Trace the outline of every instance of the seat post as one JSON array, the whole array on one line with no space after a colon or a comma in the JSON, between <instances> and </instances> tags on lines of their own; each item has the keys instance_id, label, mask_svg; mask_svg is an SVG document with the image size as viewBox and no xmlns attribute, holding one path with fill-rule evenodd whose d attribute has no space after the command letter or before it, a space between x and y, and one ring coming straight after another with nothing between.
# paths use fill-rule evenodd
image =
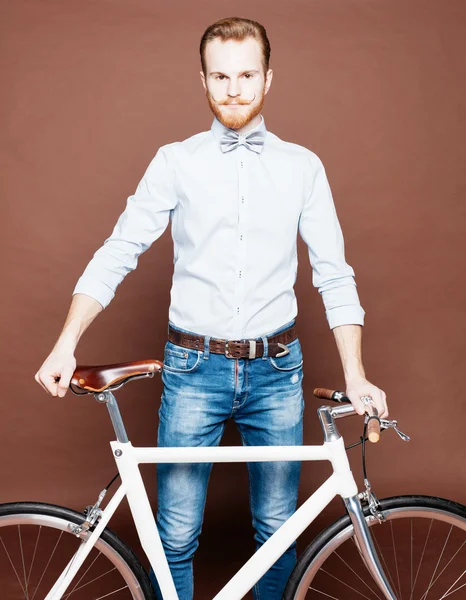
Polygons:
<instances>
[{"instance_id":1,"label":"seat post","mask_svg":"<svg viewBox=\"0 0 466 600\"><path fill-rule=\"evenodd\" d=\"M95 393L94 397L98 402L106 404L118 442L123 443L128 443L128 438L116 399L112 392L107 390L103 392Z\"/></svg>"}]
</instances>

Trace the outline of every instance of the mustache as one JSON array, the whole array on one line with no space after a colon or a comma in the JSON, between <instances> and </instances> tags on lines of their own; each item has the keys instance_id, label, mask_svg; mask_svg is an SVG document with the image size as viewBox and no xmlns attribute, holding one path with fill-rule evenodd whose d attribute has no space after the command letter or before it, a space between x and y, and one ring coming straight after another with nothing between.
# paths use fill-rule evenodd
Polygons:
<instances>
[{"instance_id":1,"label":"mustache","mask_svg":"<svg viewBox=\"0 0 466 600\"><path fill-rule=\"evenodd\" d=\"M241 101L237 100L239 101L230 101L218 102L218 104L223 105L227 105L234 104L243 105L250 104L250 101Z\"/></svg>"},{"instance_id":2,"label":"mustache","mask_svg":"<svg viewBox=\"0 0 466 600\"><path fill-rule=\"evenodd\" d=\"M221 101L217 101L212 95L212 99L219 105L228 105L232 104L245 105L251 104L255 100L256 96L254 93L254 97L250 100L233 100L231 101L227 100Z\"/></svg>"}]
</instances>

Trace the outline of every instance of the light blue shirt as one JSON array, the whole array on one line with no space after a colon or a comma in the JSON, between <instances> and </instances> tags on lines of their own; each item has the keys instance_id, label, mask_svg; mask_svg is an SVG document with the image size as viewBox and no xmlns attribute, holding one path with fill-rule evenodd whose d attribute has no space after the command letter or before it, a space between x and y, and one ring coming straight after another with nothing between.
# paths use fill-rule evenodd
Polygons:
<instances>
[{"instance_id":1,"label":"light blue shirt","mask_svg":"<svg viewBox=\"0 0 466 600\"><path fill-rule=\"evenodd\" d=\"M83 293L95 298L104 308L110 303L117 287L126 275L137 266L138 257L162 234L170 221L174 248L174 270L168 319L178 327L213 337L228 339L255 338L279 328L297 315L297 302L294 290L297 271L297 231L308 246L313 273L313 284L321 292L330 328L346 324L363 324L364 312L359 302L353 270L345 261L343 237L324 168L316 154L300 145L284 141L267 129L262 115L258 128L266 133L262 153L256 153L242 145L226 153L221 152L220 138L227 128L215 117L210 130L199 133L183 141L171 143L160 147L119 218L111 235L96 252L78 281L73 293Z\"/></svg>"}]
</instances>

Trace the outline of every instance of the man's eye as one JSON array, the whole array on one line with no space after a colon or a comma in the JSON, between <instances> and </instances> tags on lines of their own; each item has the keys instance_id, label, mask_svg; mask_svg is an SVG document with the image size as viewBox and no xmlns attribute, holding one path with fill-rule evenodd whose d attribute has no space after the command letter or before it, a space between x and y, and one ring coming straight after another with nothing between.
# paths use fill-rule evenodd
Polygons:
<instances>
[{"instance_id":1,"label":"man's eye","mask_svg":"<svg viewBox=\"0 0 466 600\"><path fill-rule=\"evenodd\" d=\"M246 73L244 76L248 79L252 78L254 74ZM226 77L223 75L219 75L215 77L218 80L222 80Z\"/></svg>"}]
</instances>

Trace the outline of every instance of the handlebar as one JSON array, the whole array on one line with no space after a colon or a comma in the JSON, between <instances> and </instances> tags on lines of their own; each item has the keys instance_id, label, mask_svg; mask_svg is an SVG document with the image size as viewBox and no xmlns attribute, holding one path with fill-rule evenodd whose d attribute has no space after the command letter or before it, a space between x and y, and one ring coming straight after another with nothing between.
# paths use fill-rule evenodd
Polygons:
<instances>
[{"instance_id":1,"label":"handlebar","mask_svg":"<svg viewBox=\"0 0 466 600\"><path fill-rule=\"evenodd\" d=\"M380 438L380 428L381 424L377 409L374 405L368 403L365 406L365 411L368 416L366 421L367 425L367 435L370 442L377 443ZM337 390L332 390L324 388L316 388L313 393L317 398L335 401L341 403L351 403L348 397L342 392Z\"/></svg>"}]
</instances>

